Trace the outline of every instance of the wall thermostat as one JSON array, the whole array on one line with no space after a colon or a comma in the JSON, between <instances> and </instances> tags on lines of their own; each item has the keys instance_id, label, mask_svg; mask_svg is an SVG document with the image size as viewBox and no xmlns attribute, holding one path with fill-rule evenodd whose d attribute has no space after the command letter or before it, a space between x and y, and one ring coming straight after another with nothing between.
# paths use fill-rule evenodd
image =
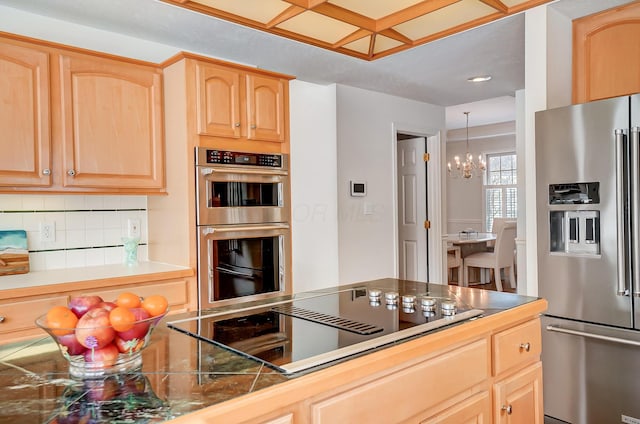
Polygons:
<instances>
[{"instance_id":1,"label":"wall thermostat","mask_svg":"<svg viewBox=\"0 0 640 424\"><path fill-rule=\"evenodd\" d=\"M362 181L352 181L354 180L350 181L350 192L351 196L358 197L362 197L366 196L366 182Z\"/></svg>"}]
</instances>

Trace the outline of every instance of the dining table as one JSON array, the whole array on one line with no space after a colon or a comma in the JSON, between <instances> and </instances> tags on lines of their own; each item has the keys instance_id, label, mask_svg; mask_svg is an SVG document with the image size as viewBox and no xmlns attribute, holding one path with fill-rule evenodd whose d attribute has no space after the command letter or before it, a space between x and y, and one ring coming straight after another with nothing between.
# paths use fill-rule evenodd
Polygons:
<instances>
[{"instance_id":1,"label":"dining table","mask_svg":"<svg viewBox=\"0 0 640 424\"><path fill-rule=\"evenodd\" d=\"M496 234L484 232L462 232L451 234L447 234L445 238L448 246L451 245L456 246L460 248L460 255L464 263L464 258L474 253L483 252L489 250L490 243L494 243L496 239ZM479 276L480 284L484 284L487 282L487 278L482 272L474 271L472 268L473 279L477 280Z\"/></svg>"}]
</instances>

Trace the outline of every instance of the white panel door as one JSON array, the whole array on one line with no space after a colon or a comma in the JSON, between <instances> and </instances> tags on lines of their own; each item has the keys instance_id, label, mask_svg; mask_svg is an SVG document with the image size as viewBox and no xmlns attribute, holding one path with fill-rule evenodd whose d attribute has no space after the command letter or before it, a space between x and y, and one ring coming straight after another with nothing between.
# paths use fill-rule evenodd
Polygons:
<instances>
[{"instance_id":1,"label":"white panel door","mask_svg":"<svg viewBox=\"0 0 640 424\"><path fill-rule=\"evenodd\" d=\"M426 169L423 157L425 150L425 139L421 137L397 141L398 214L399 278L404 279L422 281L427 281L428 275L427 246L427 235L424 223L427 218L426 213Z\"/></svg>"}]
</instances>

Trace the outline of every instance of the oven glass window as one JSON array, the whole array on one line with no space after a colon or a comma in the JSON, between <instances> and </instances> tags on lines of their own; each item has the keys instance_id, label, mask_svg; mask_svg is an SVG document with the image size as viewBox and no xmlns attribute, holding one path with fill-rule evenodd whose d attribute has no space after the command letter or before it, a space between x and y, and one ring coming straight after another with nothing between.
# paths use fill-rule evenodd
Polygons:
<instances>
[{"instance_id":1,"label":"oven glass window","mask_svg":"<svg viewBox=\"0 0 640 424\"><path fill-rule=\"evenodd\" d=\"M263 206L278 206L278 183L240 182L215 182L211 184L212 193L210 199L211 204L210 207L240 207Z\"/></svg>"},{"instance_id":2,"label":"oven glass window","mask_svg":"<svg viewBox=\"0 0 640 424\"><path fill-rule=\"evenodd\" d=\"M279 236L274 236L213 241L213 249L214 291L214 300L221 300L244 296L273 292L280 290L279 284L280 240Z\"/></svg>"}]
</instances>

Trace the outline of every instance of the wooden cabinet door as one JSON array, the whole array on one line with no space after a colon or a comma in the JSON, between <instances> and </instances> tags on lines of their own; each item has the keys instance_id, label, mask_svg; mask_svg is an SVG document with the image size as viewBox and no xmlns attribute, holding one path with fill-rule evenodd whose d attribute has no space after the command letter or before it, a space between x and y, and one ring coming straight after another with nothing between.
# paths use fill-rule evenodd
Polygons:
<instances>
[{"instance_id":1,"label":"wooden cabinet door","mask_svg":"<svg viewBox=\"0 0 640 424\"><path fill-rule=\"evenodd\" d=\"M49 54L43 51L11 44L1 43L0 49L0 186L47 186L51 184L50 145L50 117L49 66Z\"/></svg>"},{"instance_id":2,"label":"wooden cabinet door","mask_svg":"<svg viewBox=\"0 0 640 424\"><path fill-rule=\"evenodd\" d=\"M238 138L242 135L242 127L240 96L240 73L234 70L203 63L196 63L197 120L198 134L205 135Z\"/></svg>"},{"instance_id":3,"label":"wooden cabinet door","mask_svg":"<svg viewBox=\"0 0 640 424\"><path fill-rule=\"evenodd\" d=\"M68 187L97 187L161 189L164 185L163 125L161 71L153 67L84 55L69 55L61 54L59 58L60 78L60 94L59 105L61 109L63 160L63 186Z\"/></svg>"},{"instance_id":4,"label":"wooden cabinet door","mask_svg":"<svg viewBox=\"0 0 640 424\"><path fill-rule=\"evenodd\" d=\"M542 364L539 362L530 366L511 376L506 378L495 384L494 388L495 392L494 399L494 423L521 424L542 424L544 418L543 414L542 391Z\"/></svg>"},{"instance_id":5,"label":"wooden cabinet door","mask_svg":"<svg viewBox=\"0 0 640 424\"><path fill-rule=\"evenodd\" d=\"M421 422L421 424L489 424L491 421L491 400L489 391L484 391L473 396L459 403L434 417Z\"/></svg>"},{"instance_id":6,"label":"wooden cabinet door","mask_svg":"<svg viewBox=\"0 0 640 424\"><path fill-rule=\"evenodd\" d=\"M581 103L599 99L607 98L640 92L640 16L640 3L634 3L575 20L573 24L573 47L574 51L573 72L574 83L573 98L574 103Z\"/></svg>"},{"instance_id":7,"label":"wooden cabinet door","mask_svg":"<svg viewBox=\"0 0 640 424\"><path fill-rule=\"evenodd\" d=\"M256 75L247 75L246 85L247 87L247 111L248 129L247 138L255 140L281 142L285 142L285 106L284 101L286 95L283 81L280 79L269 78Z\"/></svg>"}]
</instances>

